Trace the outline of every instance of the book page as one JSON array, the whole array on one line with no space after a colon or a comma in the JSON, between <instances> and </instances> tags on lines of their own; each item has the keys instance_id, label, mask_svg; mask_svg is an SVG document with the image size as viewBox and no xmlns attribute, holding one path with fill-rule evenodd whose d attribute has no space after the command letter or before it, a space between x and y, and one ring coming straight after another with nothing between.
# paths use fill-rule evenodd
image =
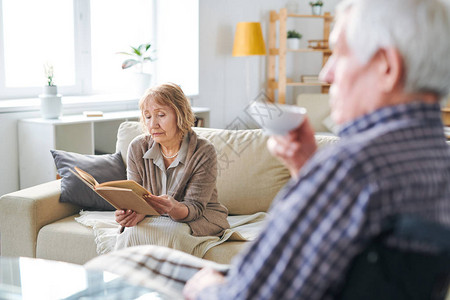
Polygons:
<instances>
[{"instance_id":1,"label":"book page","mask_svg":"<svg viewBox=\"0 0 450 300\"><path fill-rule=\"evenodd\" d=\"M129 209L141 214L150 215L159 215L159 213L139 195L138 195L133 191L129 189L110 187L99 187L95 189L96 192L117 209L125 210Z\"/></svg>"},{"instance_id":2,"label":"book page","mask_svg":"<svg viewBox=\"0 0 450 300\"><path fill-rule=\"evenodd\" d=\"M79 175L86 181L92 185L94 186L98 185L98 183L93 176L77 167L74 167L74 168Z\"/></svg>"},{"instance_id":3,"label":"book page","mask_svg":"<svg viewBox=\"0 0 450 300\"><path fill-rule=\"evenodd\" d=\"M78 178L87 185L95 192L117 209L125 210L129 209L141 214L150 215L159 215L159 213L148 203L144 200L143 196L151 193L136 182L131 180L127 180L111 181L100 184L88 173L76 167L75 166L76 171L69 170Z\"/></svg>"},{"instance_id":4,"label":"book page","mask_svg":"<svg viewBox=\"0 0 450 300\"><path fill-rule=\"evenodd\" d=\"M117 181L111 181L102 183L97 185L97 187L115 187L120 188L129 189L133 190L136 194L142 197L147 194L151 194L151 193L139 184L136 182L132 180L119 180Z\"/></svg>"},{"instance_id":5,"label":"book page","mask_svg":"<svg viewBox=\"0 0 450 300\"><path fill-rule=\"evenodd\" d=\"M94 190L95 190L95 188L94 184L90 181L89 181L84 177L82 177L78 171L74 171L71 169L68 170L84 183L89 187Z\"/></svg>"}]
</instances>

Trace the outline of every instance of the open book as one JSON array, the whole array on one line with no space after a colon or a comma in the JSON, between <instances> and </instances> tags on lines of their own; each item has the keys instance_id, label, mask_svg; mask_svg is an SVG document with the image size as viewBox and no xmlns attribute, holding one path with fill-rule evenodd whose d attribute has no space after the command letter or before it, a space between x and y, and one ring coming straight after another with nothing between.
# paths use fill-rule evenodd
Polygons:
<instances>
[{"instance_id":1,"label":"open book","mask_svg":"<svg viewBox=\"0 0 450 300\"><path fill-rule=\"evenodd\" d=\"M149 203L144 200L143 196L151 193L136 182L132 180L126 180L110 181L99 184L93 176L77 167L75 167L71 172L87 185L95 192L112 205L115 209L125 210L129 209L141 214L150 215L160 215Z\"/></svg>"}]
</instances>

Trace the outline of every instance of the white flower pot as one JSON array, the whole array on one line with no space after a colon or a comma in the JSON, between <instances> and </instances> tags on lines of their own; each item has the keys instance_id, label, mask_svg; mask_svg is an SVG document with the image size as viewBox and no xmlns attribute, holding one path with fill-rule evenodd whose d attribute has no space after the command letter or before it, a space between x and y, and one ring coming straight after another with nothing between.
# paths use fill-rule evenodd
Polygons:
<instances>
[{"instance_id":1,"label":"white flower pot","mask_svg":"<svg viewBox=\"0 0 450 300\"><path fill-rule=\"evenodd\" d=\"M57 86L44 86L43 90L43 94L39 94L40 102L40 109L42 118L47 119L55 119L59 118L62 114L62 99L61 101L62 95L57 93Z\"/></svg>"},{"instance_id":2,"label":"white flower pot","mask_svg":"<svg viewBox=\"0 0 450 300\"><path fill-rule=\"evenodd\" d=\"M147 73L133 73L132 79L133 93L134 94L139 97L139 98L143 96L146 90L151 87L151 79L152 75Z\"/></svg>"},{"instance_id":3,"label":"white flower pot","mask_svg":"<svg viewBox=\"0 0 450 300\"><path fill-rule=\"evenodd\" d=\"M315 5L313 6L312 7L312 14L315 15L321 15L322 13L322 6Z\"/></svg>"},{"instance_id":4,"label":"white flower pot","mask_svg":"<svg viewBox=\"0 0 450 300\"><path fill-rule=\"evenodd\" d=\"M57 87L56 85L48 86L48 85L43 87L43 95L57 95Z\"/></svg>"},{"instance_id":5,"label":"white flower pot","mask_svg":"<svg viewBox=\"0 0 450 300\"><path fill-rule=\"evenodd\" d=\"M299 49L300 47L300 39L296 38L289 38L288 37L287 42L288 49Z\"/></svg>"}]
</instances>

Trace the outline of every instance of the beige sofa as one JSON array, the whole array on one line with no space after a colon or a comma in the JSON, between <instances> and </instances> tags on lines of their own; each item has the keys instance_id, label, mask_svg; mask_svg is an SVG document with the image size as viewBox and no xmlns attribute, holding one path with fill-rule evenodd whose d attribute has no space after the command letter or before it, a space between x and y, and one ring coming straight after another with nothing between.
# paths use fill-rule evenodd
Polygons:
<instances>
[{"instance_id":1,"label":"beige sofa","mask_svg":"<svg viewBox=\"0 0 450 300\"><path fill-rule=\"evenodd\" d=\"M83 226L74 220L81 208L74 205L59 202L60 190L60 179L8 194L0 197L0 222L1 256L20 256L35 257L83 264L97 255L93 232L92 228ZM219 199L228 209L230 214L236 215L251 214L262 211L267 211L275 195L288 180L290 176L286 168L276 159L271 156L266 147L267 136L260 130L224 130L218 129L196 128L198 134L210 140L216 148L218 154L219 172L217 184ZM232 257L242 250L248 242L228 241L209 250L203 258L221 263L229 263ZM140 128L138 122L126 122L121 125L118 133L117 150L125 157L129 141L140 133ZM337 140L329 136L317 136L318 144L325 144Z\"/></svg>"},{"instance_id":2,"label":"beige sofa","mask_svg":"<svg viewBox=\"0 0 450 300\"><path fill-rule=\"evenodd\" d=\"M298 95L296 99L296 105L306 108L308 115L309 120L315 132L320 133L331 133L335 131L335 126L331 120L330 115L329 98L329 94L315 93L317 94L304 93Z\"/></svg>"}]
</instances>

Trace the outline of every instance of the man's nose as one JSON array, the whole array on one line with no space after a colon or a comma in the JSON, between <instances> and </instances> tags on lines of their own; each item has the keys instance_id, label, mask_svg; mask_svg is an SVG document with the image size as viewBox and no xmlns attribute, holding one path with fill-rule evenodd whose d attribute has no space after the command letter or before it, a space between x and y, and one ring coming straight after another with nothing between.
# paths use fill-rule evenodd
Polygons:
<instances>
[{"instance_id":1,"label":"man's nose","mask_svg":"<svg viewBox=\"0 0 450 300\"><path fill-rule=\"evenodd\" d=\"M335 61L332 55L331 55L319 74L319 80L327 83L332 84L334 81L334 73Z\"/></svg>"}]
</instances>

